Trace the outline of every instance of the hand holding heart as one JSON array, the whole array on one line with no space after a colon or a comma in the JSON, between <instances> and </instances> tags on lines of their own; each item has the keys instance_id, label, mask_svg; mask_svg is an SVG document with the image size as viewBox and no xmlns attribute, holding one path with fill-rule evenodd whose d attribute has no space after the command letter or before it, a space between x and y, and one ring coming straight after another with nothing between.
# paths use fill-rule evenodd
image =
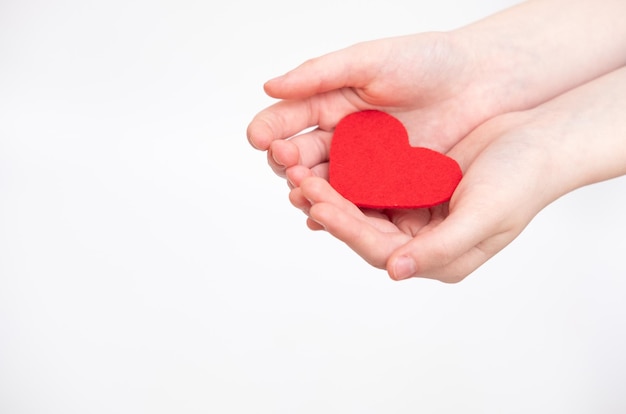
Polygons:
<instances>
[{"instance_id":1,"label":"hand holding heart","mask_svg":"<svg viewBox=\"0 0 626 414\"><path fill-rule=\"evenodd\" d=\"M458 161L464 174L450 201L428 209L360 209L340 195L325 178L315 176L309 168L295 165L286 172L295 187L290 194L291 202L307 214L309 228L316 230L324 229L343 241L373 266L388 270L391 277L397 280L413 276L433 278L446 282L459 282L512 241L541 209L567 192L589 184L626 174L626 118L622 115L626 104L626 67L598 79L531 110L502 115L481 125L449 151L448 155ZM591 137L604 137L594 141Z\"/></svg>"},{"instance_id":2,"label":"hand holding heart","mask_svg":"<svg viewBox=\"0 0 626 414\"><path fill-rule=\"evenodd\" d=\"M566 164L555 170L554 140L537 139L558 130L558 117L545 114L555 107L538 105L624 65L623 52L626 48L626 26L620 24L626 3L614 2L600 9L591 1L576 2L564 8L562 0L551 0L526 3L450 33L427 33L362 43L309 61L290 72L265 84L266 93L281 100L255 115L247 130L248 139L255 148L267 151L268 162L275 173L289 180L291 202L309 216L307 223L312 229L325 229L351 247L372 265L387 269L395 280L418 275L446 281L459 281L513 239L543 206L574 186L563 177L563 182L549 182L556 170L565 178L572 165ZM437 204L444 199L384 205L356 200L362 209L339 194L328 182L331 145L339 122L350 114L373 110L384 111L404 125L408 141L407 152L432 150L457 162L464 174L449 202ZM589 131L587 123L568 138L603 135ZM569 111L583 111L574 101L558 99ZM598 21L607 21L606 30L593 30ZM584 41L572 42L572 33L584 34ZM577 48L552 48L557 44L577 44ZM431 206L428 208L399 209L399 207ZM594 180L608 174L593 173ZM609 106L608 115L620 106ZM390 209L372 209L368 207L394 207ZM588 138L580 148L594 141ZM526 30L532 19L533 31ZM333 182L342 191L342 183ZM416 191L407 184L407 192ZM606 137L616 134L609 130Z\"/></svg>"},{"instance_id":3,"label":"hand holding heart","mask_svg":"<svg viewBox=\"0 0 626 414\"><path fill-rule=\"evenodd\" d=\"M457 40L450 34L439 33L400 37L395 39L367 42L309 61L285 75L267 82L264 87L268 94L282 100L257 114L248 127L248 138L254 147L267 151L269 164L278 175L284 176L287 168L296 165L303 165L324 176L327 167L328 149L334 128L341 119L354 112L370 109L377 109L389 113L398 119L407 130L411 145L428 148L444 153L470 131L499 109L494 109L500 102L486 91L489 85L478 81L477 64L470 46ZM311 126L316 128L305 133L299 134ZM515 99L509 99L513 108L516 104Z\"/></svg>"},{"instance_id":4,"label":"hand holding heart","mask_svg":"<svg viewBox=\"0 0 626 414\"><path fill-rule=\"evenodd\" d=\"M546 154L529 142L542 137L525 137L527 144L519 145L520 132L510 128L530 117L525 114L516 114L485 123L450 151L449 155L458 159L465 174L450 201L429 208L407 209L379 209L359 208L336 191L325 178L316 177L311 170L301 166L295 166L287 170L287 177L295 185L289 196L293 205L308 214L308 227L314 230L325 230L346 244L373 266L387 270L393 279L398 280L417 276L437 279L446 282L458 282L495 254L517 236L542 205L528 202L527 197L544 185L543 176L550 168ZM509 212L528 208L534 213L517 215ZM519 174L520 169L529 173Z\"/></svg>"}]
</instances>

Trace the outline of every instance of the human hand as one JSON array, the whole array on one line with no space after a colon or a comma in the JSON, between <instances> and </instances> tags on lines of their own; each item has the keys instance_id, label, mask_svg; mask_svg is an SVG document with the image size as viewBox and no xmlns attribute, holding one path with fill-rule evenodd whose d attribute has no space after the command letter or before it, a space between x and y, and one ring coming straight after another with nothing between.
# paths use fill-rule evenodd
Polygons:
<instances>
[{"instance_id":1,"label":"human hand","mask_svg":"<svg viewBox=\"0 0 626 414\"><path fill-rule=\"evenodd\" d=\"M553 185L551 193L542 187L535 198L513 217L503 217L513 196L527 197L506 183L506 177L511 174L507 160L553 172L554 164L545 160L537 135L515 127L520 119L540 112L506 115L484 124L465 138L468 133L489 119L508 112L532 108L568 90L626 64L626 26L620 24L626 3L616 0L607 1L600 9L594 1L543 0L525 2L506 11L450 33L429 33L362 43L307 62L284 76L268 82L264 88L269 95L282 100L259 113L248 126L248 139L254 147L267 151L269 164L277 174L289 178L292 203L310 214L309 227L320 230L324 226L375 266L387 268L393 278L402 279L414 269L413 274L448 281L460 280L514 238L541 207L557 196L564 185ZM411 145L428 147L448 154L459 161L466 174L450 203L427 211L362 211L342 201L323 180L327 178L328 153L334 127L348 113L366 109L378 109L394 115L406 125ZM514 174L510 179L529 188L535 188L533 178L526 174ZM402 271L400 257L413 258L413 251L423 251L415 260L415 267L408 266ZM481 207L489 215L489 222L481 224ZM534 138L515 142L515 135ZM324 211L335 211L337 215L324 216ZM576 48L562 46L576 43Z\"/></svg>"},{"instance_id":2,"label":"human hand","mask_svg":"<svg viewBox=\"0 0 626 414\"><path fill-rule=\"evenodd\" d=\"M412 144L446 152L473 129L488 119L503 113L531 108L583 83L602 75L626 63L626 26L621 23L621 17L626 10L626 3L620 0L606 1L601 8L593 1L542 0L526 2L470 25L448 33L426 33L362 43L309 61L284 76L265 83L265 90L270 96L283 100L259 113L248 126L248 139L255 148L268 151L268 162L278 175L285 176L286 169L299 164L311 169L315 175L324 176L327 160L320 157L328 148L336 122L351 112L368 109L378 109L389 113L401 120L406 127ZM297 137L291 137L309 128L316 128ZM563 47L574 43L577 47Z\"/></svg>"},{"instance_id":3,"label":"human hand","mask_svg":"<svg viewBox=\"0 0 626 414\"><path fill-rule=\"evenodd\" d=\"M440 151L446 151L478 123L491 115L493 103L479 81L478 66L468 45L458 42L448 33L427 33L362 43L309 61L283 76L266 83L265 90L270 95L283 100L258 114L247 129L250 141L257 149L268 150L268 161L278 175L284 176L285 169L297 164L304 165L323 175L326 159L320 159L319 154L328 147L334 128L340 119L350 113L367 109L379 109L394 115L406 126L412 145L427 147ZM316 129L291 139L287 139L313 125Z\"/></svg>"},{"instance_id":4,"label":"human hand","mask_svg":"<svg viewBox=\"0 0 626 414\"><path fill-rule=\"evenodd\" d=\"M447 282L459 282L512 241L542 208L571 190L599 181L626 174L626 119L623 115L626 104L626 67L576 89L532 110L499 116L482 125L451 149L447 154L459 162L465 174L450 202L428 209L404 210L361 210L339 195L324 178L316 177L310 169L297 165L286 171L294 187L290 194L291 202L307 214L309 227L314 230L324 229L345 243L369 263L378 268L386 268L392 278L398 280L414 276L432 278Z\"/></svg>"}]
</instances>

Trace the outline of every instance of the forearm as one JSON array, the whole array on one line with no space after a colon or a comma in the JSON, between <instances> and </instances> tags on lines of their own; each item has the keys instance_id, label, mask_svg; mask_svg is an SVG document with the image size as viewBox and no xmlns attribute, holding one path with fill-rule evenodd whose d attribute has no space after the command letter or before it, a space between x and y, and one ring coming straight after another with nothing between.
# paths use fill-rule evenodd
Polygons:
<instances>
[{"instance_id":1,"label":"forearm","mask_svg":"<svg viewBox=\"0 0 626 414\"><path fill-rule=\"evenodd\" d=\"M558 97L547 103L527 112L528 123L525 129L528 137L543 148L549 156L549 172L545 185L555 190L550 198L556 198L576 188L621 176L626 174L626 66Z\"/></svg>"},{"instance_id":2,"label":"forearm","mask_svg":"<svg viewBox=\"0 0 626 414\"><path fill-rule=\"evenodd\" d=\"M539 104L575 87L618 68L626 64L626 25L623 20L626 15L626 0L530 0L453 32L453 36L479 51L476 57L485 87L485 93L489 93L497 100L493 104L503 111L525 109Z\"/></svg>"}]
</instances>

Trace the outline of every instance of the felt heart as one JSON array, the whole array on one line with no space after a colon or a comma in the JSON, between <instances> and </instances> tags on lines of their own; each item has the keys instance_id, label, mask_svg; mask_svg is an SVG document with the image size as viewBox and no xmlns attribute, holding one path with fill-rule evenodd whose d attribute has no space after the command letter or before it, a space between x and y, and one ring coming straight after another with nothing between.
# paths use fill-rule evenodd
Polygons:
<instances>
[{"instance_id":1,"label":"felt heart","mask_svg":"<svg viewBox=\"0 0 626 414\"><path fill-rule=\"evenodd\" d=\"M329 159L329 182L344 197L360 207L381 209L388 208L420 208L431 207L449 200L462 177L461 169L455 160L443 154L426 148L410 146L406 129L398 119L384 112L373 110L367 110L350 114L341 120L336 127L332 138Z\"/></svg>"}]
</instances>

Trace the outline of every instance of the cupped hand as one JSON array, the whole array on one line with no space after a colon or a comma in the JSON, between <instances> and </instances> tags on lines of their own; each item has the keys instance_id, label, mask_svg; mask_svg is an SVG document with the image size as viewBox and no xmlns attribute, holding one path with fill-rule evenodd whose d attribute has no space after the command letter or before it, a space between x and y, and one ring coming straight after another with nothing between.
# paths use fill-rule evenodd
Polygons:
<instances>
[{"instance_id":1,"label":"cupped hand","mask_svg":"<svg viewBox=\"0 0 626 414\"><path fill-rule=\"evenodd\" d=\"M337 193L324 178L315 176L308 167L294 166L286 171L293 188L289 196L293 205L303 210L308 216L307 225L314 230L325 230L346 244L370 264L378 268L386 269L392 279L399 280L411 277L426 277L448 282L459 282L515 238L541 208L552 199L552 195L543 190L550 187L546 181L552 166L542 142L537 136L523 136L513 127L523 122L523 114L510 114L483 125L454 147L448 155L458 160L465 174L450 202L427 209L395 210L372 210L360 209Z\"/></svg>"},{"instance_id":2,"label":"cupped hand","mask_svg":"<svg viewBox=\"0 0 626 414\"><path fill-rule=\"evenodd\" d=\"M398 280L410 277L426 277L448 282L459 282L516 238L540 210L564 194L580 187L626 174L626 119L623 115L626 107L626 66L575 89L531 110L510 113L496 117L479 126L450 150L447 155L457 160L464 172L464 176L449 202L430 209L400 210L361 210L338 194L324 178L317 176L308 168L297 164L286 171L293 188L290 194L291 203L308 214L308 226L315 230L324 229L345 243L373 266L386 269L392 278Z\"/></svg>"},{"instance_id":3,"label":"cupped hand","mask_svg":"<svg viewBox=\"0 0 626 414\"><path fill-rule=\"evenodd\" d=\"M295 165L303 165L322 177L333 130L341 118L355 111L370 109L378 109L394 115L405 125L412 145L426 147L445 153L478 124L502 111L501 100L495 98L490 78L484 70L486 61L477 59L477 50L462 38L448 33L424 33L420 34L361 43L306 62L292 71L265 84L266 93L282 100L260 112L249 125L247 133L249 140L254 147L268 151L268 161L277 174L284 176L286 169Z\"/></svg>"},{"instance_id":4,"label":"cupped hand","mask_svg":"<svg viewBox=\"0 0 626 414\"><path fill-rule=\"evenodd\" d=\"M567 91L623 66L625 61L626 26L619 23L625 7L625 2L613 1L599 8L594 1L567 2L562 0L524 2L464 27L448 32L421 33L361 43L308 61L288 73L265 84L266 93L281 101L260 112L248 126L247 136L253 146L268 153L269 164L278 175L285 176L286 169L296 165L306 166L316 175L323 176L333 129L342 117L357 110L376 109L390 113L402 121L407 128L411 145L430 148L445 153L476 127L489 119L505 113L533 108ZM572 44L577 47L563 47Z\"/></svg>"}]
</instances>

